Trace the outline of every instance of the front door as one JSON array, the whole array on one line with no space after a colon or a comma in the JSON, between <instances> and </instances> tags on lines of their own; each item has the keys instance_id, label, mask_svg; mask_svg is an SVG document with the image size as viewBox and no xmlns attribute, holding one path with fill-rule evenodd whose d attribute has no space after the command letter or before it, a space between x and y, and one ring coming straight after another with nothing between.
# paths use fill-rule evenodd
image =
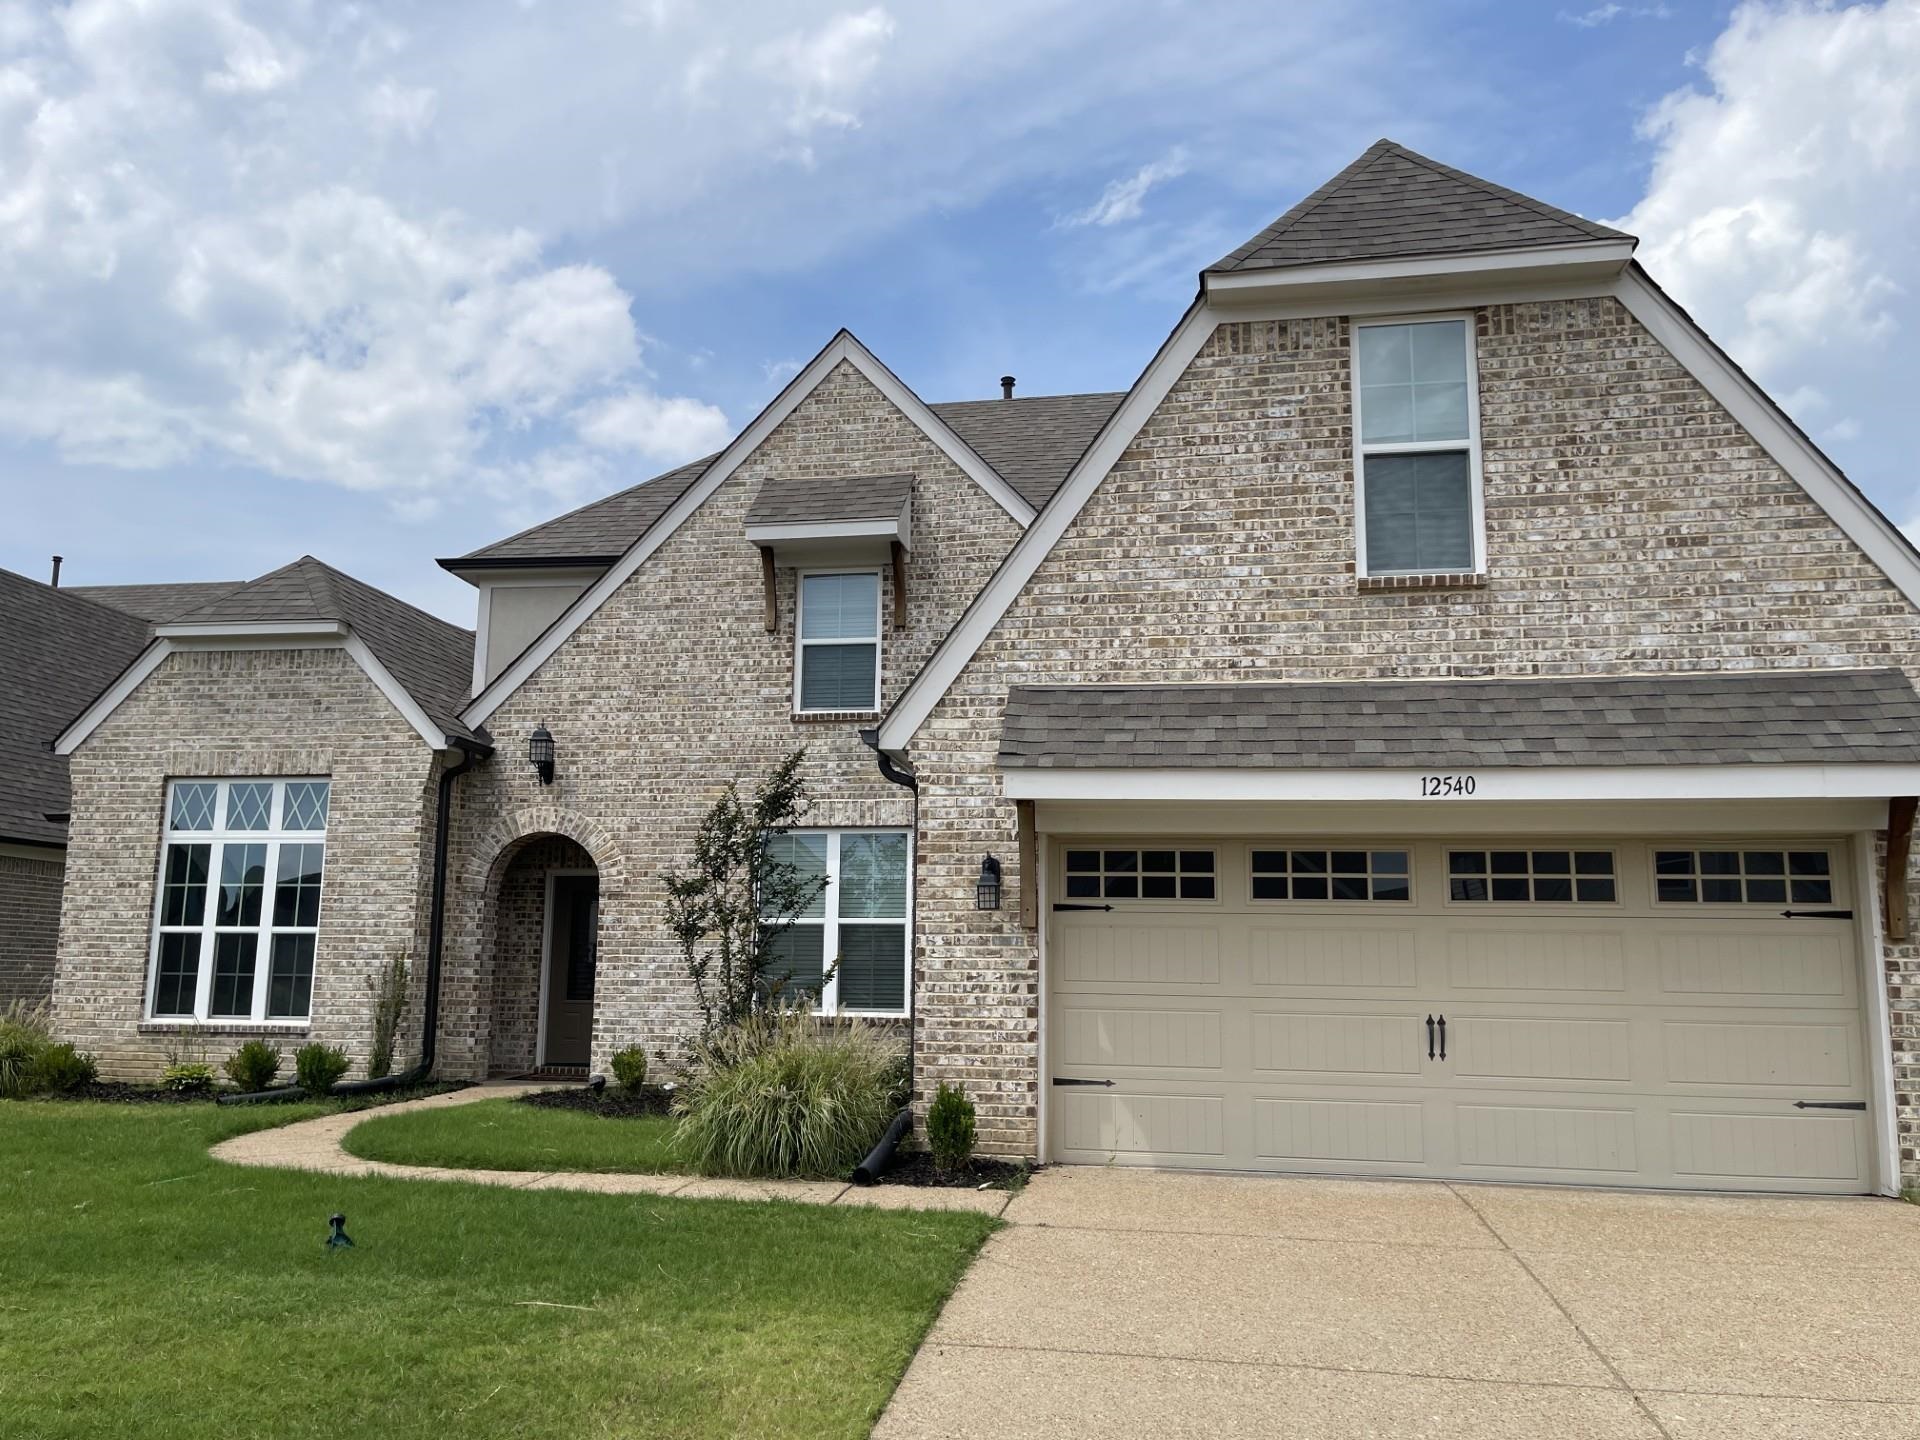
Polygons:
<instances>
[{"instance_id":1,"label":"front door","mask_svg":"<svg viewBox=\"0 0 1920 1440\"><path fill-rule=\"evenodd\" d=\"M597 951L597 877L590 874L559 874L551 882L547 954L545 968L545 1029L542 1063L548 1065L583 1065L589 1064Z\"/></svg>"}]
</instances>

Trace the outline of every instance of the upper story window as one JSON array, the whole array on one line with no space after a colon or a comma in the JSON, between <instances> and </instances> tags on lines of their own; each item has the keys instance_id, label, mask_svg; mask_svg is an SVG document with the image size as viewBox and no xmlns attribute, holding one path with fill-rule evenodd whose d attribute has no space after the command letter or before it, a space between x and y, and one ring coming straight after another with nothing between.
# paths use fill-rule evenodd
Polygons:
<instances>
[{"instance_id":1,"label":"upper story window","mask_svg":"<svg viewBox=\"0 0 1920 1440\"><path fill-rule=\"evenodd\" d=\"M801 572L798 588L796 675L796 710L801 713L872 712L879 710L880 686L881 584L877 570L840 573Z\"/></svg>"},{"instance_id":2,"label":"upper story window","mask_svg":"<svg viewBox=\"0 0 1920 1440\"><path fill-rule=\"evenodd\" d=\"M247 1022L304 1020L309 1017L331 785L325 780L172 781L167 793L163 857L156 906L149 1012L153 1018Z\"/></svg>"},{"instance_id":3,"label":"upper story window","mask_svg":"<svg viewBox=\"0 0 1920 1440\"><path fill-rule=\"evenodd\" d=\"M1356 507L1361 575L1474 572L1481 566L1480 474L1478 411L1471 321L1466 316L1354 325L1358 499Z\"/></svg>"}]
</instances>

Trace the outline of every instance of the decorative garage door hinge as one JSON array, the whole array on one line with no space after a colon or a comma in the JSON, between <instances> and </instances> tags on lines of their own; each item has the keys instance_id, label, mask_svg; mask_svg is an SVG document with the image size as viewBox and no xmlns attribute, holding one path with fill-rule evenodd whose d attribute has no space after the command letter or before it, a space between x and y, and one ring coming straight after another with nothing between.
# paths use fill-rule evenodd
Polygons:
<instances>
[{"instance_id":1,"label":"decorative garage door hinge","mask_svg":"<svg viewBox=\"0 0 1920 1440\"><path fill-rule=\"evenodd\" d=\"M1854 917L1854 912L1850 909L1806 910L1796 910L1788 909L1779 913L1785 918L1813 918L1851 921Z\"/></svg>"},{"instance_id":2,"label":"decorative garage door hinge","mask_svg":"<svg viewBox=\"0 0 1920 1440\"><path fill-rule=\"evenodd\" d=\"M1091 904L1056 902L1050 907L1054 911L1111 911L1114 907L1109 904Z\"/></svg>"},{"instance_id":3,"label":"decorative garage door hinge","mask_svg":"<svg viewBox=\"0 0 1920 1440\"><path fill-rule=\"evenodd\" d=\"M1101 1087L1113 1087L1116 1081L1110 1079L1091 1079L1060 1077L1053 1077L1052 1084L1056 1086Z\"/></svg>"},{"instance_id":4,"label":"decorative garage door hinge","mask_svg":"<svg viewBox=\"0 0 1920 1440\"><path fill-rule=\"evenodd\" d=\"M1802 1100L1794 1102L1795 1108L1855 1111L1864 1111L1867 1105L1864 1101L1841 1102L1835 1101L1808 1101Z\"/></svg>"}]
</instances>

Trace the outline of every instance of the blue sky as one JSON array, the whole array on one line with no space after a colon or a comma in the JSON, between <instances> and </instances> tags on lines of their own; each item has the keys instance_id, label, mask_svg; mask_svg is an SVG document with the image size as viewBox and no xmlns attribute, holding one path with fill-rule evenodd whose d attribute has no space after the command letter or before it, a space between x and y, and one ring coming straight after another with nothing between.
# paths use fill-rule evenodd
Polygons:
<instances>
[{"instance_id":1,"label":"blue sky","mask_svg":"<svg viewBox=\"0 0 1920 1440\"><path fill-rule=\"evenodd\" d=\"M685 0L249 5L237 0L87 0L67 7L0 4L0 285L11 323L0 337L0 565L39 577L61 552L69 583L243 578L307 552L466 624L472 593L431 564L717 447L844 323L929 400L987 397L1008 371L1026 394L1126 387L1192 296L1196 274L1382 136L1639 235L1644 260L1901 524L1920 515L1911 465L1920 247L1913 247L1920 130L1920 0L1873 4L1121 4L695 3Z\"/></svg>"}]
</instances>

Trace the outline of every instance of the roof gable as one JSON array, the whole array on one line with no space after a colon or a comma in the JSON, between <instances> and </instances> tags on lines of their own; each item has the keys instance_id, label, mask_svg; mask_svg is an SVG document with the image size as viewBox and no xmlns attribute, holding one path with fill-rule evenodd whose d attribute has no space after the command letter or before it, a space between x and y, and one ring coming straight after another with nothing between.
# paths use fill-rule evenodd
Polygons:
<instances>
[{"instance_id":1,"label":"roof gable","mask_svg":"<svg viewBox=\"0 0 1920 1440\"><path fill-rule=\"evenodd\" d=\"M1250 240L1208 268L1206 273L1236 272L1344 261L1522 249L1632 237L1418 154L1384 138Z\"/></svg>"},{"instance_id":2,"label":"roof gable","mask_svg":"<svg viewBox=\"0 0 1920 1440\"><path fill-rule=\"evenodd\" d=\"M842 329L700 475L651 521L613 565L603 572L536 640L482 689L460 716L467 725L480 725L523 683L677 530L842 363L850 365L1023 528L1033 521L1034 507L849 331Z\"/></svg>"}]
</instances>

